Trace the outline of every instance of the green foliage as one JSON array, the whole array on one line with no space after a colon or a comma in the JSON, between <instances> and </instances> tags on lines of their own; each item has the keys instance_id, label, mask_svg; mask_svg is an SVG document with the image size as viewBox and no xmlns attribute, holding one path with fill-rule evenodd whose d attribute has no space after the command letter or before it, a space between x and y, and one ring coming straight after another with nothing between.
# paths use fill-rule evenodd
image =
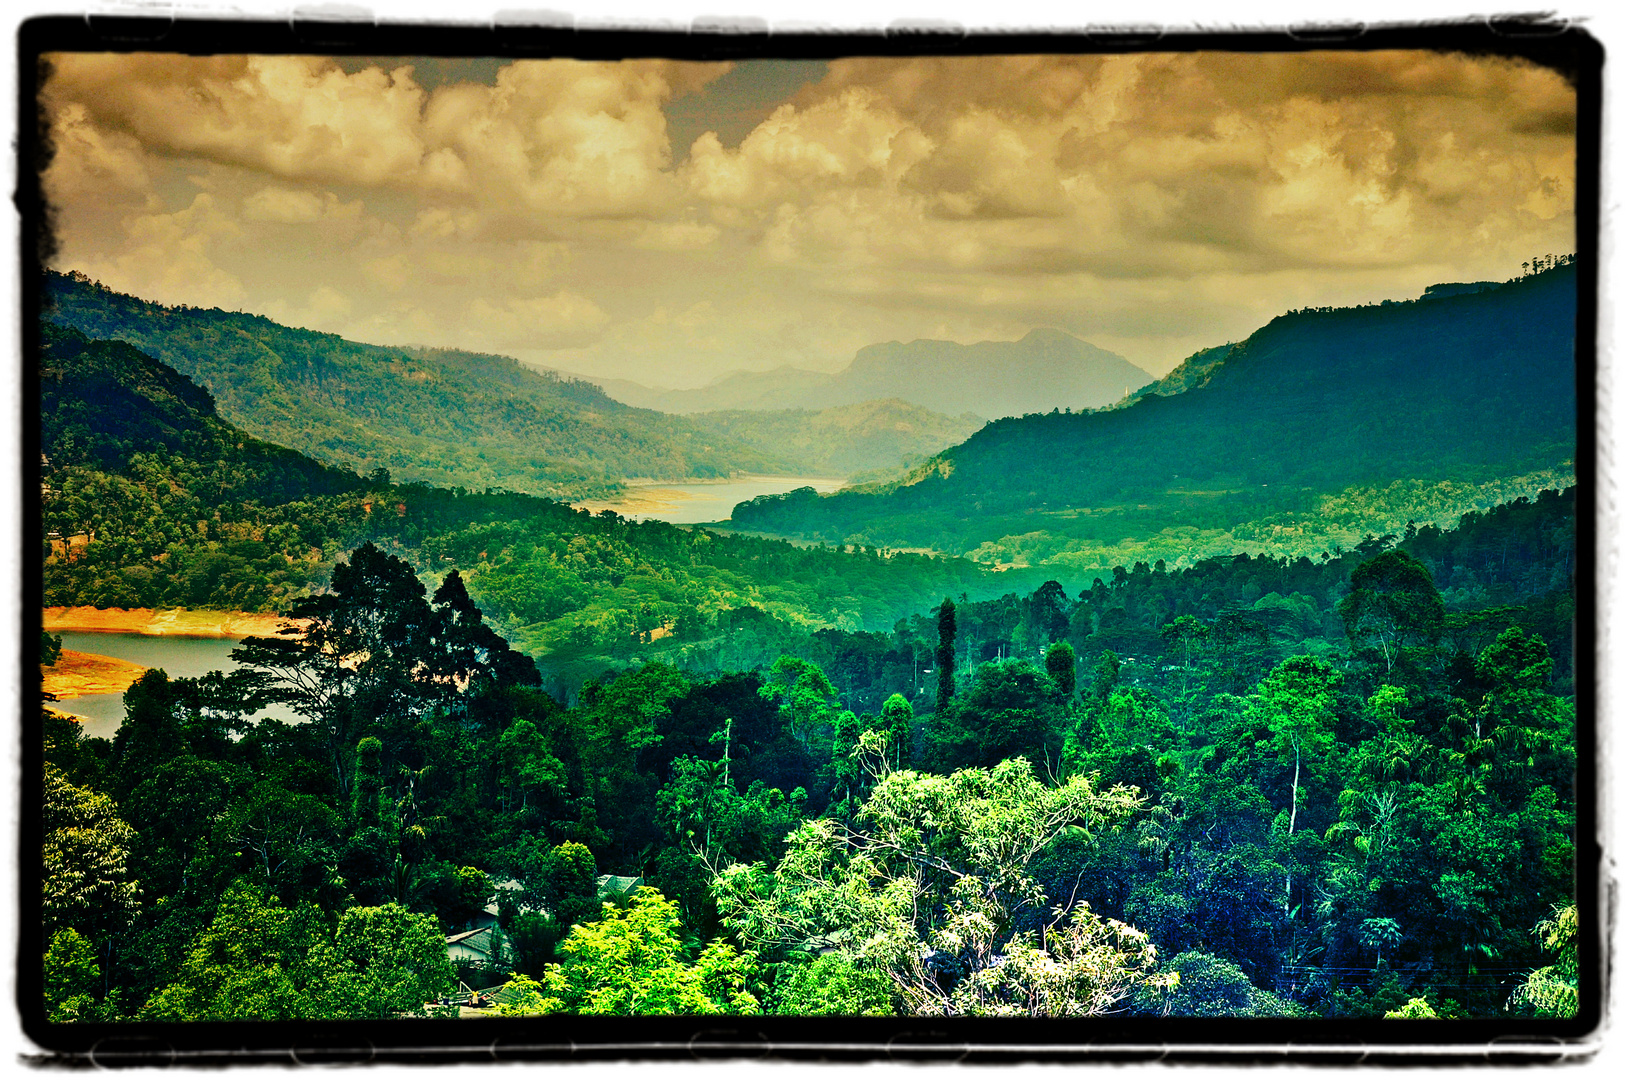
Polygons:
<instances>
[{"instance_id":1,"label":"green foliage","mask_svg":"<svg viewBox=\"0 0 1626 1080\"><path fill-rule=\"evenodd\" d=\"M1387 671L1392 671L1399 650L1409 645L1431 643L1439 638L1444 622L1444 606L1427 567L1403 551L1387 551L1356 568L1350 578L1350 592L1340 603L1338 609L1350 640L1358 645L1371 641L1381 649Z\"/></svg>"},{"instance_id":2,"label":"green foliage","mask_svg":"<svg viewBox=\"0 0 1626 1080\"><path fill-rule=\"evenodd\" d=\"M240 883L227 887L213 921L191 942L174 980L150 998L138 1015L138 1019L166 1021L230 1020L288 1020L329 1016L328 1007L312 995L321 972L313 966L311 952L319 947L325 930L313 910L291 911L272 902L256 887Z\"/></svg>"},{"instance_id":3,"label":"green foliage","mask_svg":"<svg viewBox=\"0 0 1626 1080\"><path fill-rule=\"evenodd\" d=\"M126 928L138 908L138 883L128 875L129 845L135 833L117 814L117 808L108 796L70 784L54 766L46 764L45 773L42 829L43 931L48 938L60 929L73 928L96 940Z\"/></svg>"},{"instance_id":4,"label":"green foliage","mask_svg":"<svg viewBox=\"0 0 1626 1080\"><path fill-rule=\"evenodd\" d=\"M330 945L325 942L312 951L311 962L321 972L317 997L324 1015L348 1019L385 1019L410 1015L425 1015L426 1004L454 987L454 971L437 921L431 916L413 913L396 903L379 907L350 909L341 916Z\"/></svg>"},{"instance_id":5,"label":"green foliage","mask_svg":"<svg viewBox=\"0 0 1626 1080\"><path fill-rule=\"evenodd\" d=\"M1576 904L1571 904L1553 907L1552 917L1537 924L1533 930L1544 951L1556 954L1554 963L1531 972L1509 1001L1509 1008L1528 1008L1538 1017L1572 1017L1577 1014L1579 1003L1578 978L1578 956L1579 916Z\"/></svg>"},{"instance_id":6,"label":"green foliage","mask_svg":"<svg viewBox=\"0 0 1626 1080\"><path fill-rule=\"evenodd\" d=\"M540 1013L568 1012L595 1015L747 1015L761 1012L758 1000L748 989L756 975L756 961L750 953L741 954L724 942L713 941L692 964L684 959L677 907L652 888L641 888L624 910L606 903L600 922L576 925L560 946L561 962L547 967L540 994L523 1008Z\"/></svg>"},{"instance_id":7,"label":"green foliage","mask_svg":"<svg viewBox=\"0 0 1626 1080\"><path fill-rule=\"evenodd\" d=\"M1300 1015L1301 1011L1275 995L1257 988L1234 962L1205 952L1188 949L1163 964L1164 971L1179 977L1172 991L1164 995L1139 993L1136 1003L1138 1010L1174 1016L1229 1017L1263 1017Z\"/></svg>"},{"instance_id":8,"label":"green foliage","mask_svg":"<svg viewBox=\"0 0 1626 1080\"><path fill-rule=\"evenodd\" d=\"M884 973L856 966L851 959L839 952L812 957L795 956L775 966L775 979L767 1011L779 1015L808 1016L889 1016L894 1012L891 983Z\"/></svg>"},{"instance_id":9,"label":"green foliage","mask_svg":"<svg viewBox=\"0 0 1626 1080\"><path fill-rule=\"evenodd\" d=\"M44 959L44 1003L47 1019L54 1023L102 1019L97 999L104 986L94 945L72 928L63 928L52 935Z\"/></svg>"},{"instance_id":10,"label":"green foliage","mask_svg":"<svg viewBox=\"0 0 1626 1080\"><path fill-rule=\"evenodd\" d=\"M776 866L735 864L718 875L712 886L725 922L750 949L784 950L824 941L858 966L887 972L908 1012L960 1012L1004 999L1013 991L991 975L960 999L953 998L954 979L997 967L1011 940L1014 918L1022 908L1043 909L1047 898L1027 866L1053 839L1072 828L1093 836L1136 808L1136 797L1121 788L1098 792L1087 778L1075 775L1056 788L1040 783L1022 758L1003 762L991 769L962 769L948 776L886 771L883 758L875 758L881 777L851 827L826 818L806 823L787 838L788 851ZM1035 955L1024 983L1049 979L1047 964L1070 965L1074 944L1083 955L1096 947L1099 926L1085 915L1057 935L1059 953L1042 961ZM1075 1001L1070 974L1063 974L1059 1000Z\"/></svg>"},{"instance_id":11,"label":"green foliage","mask_svg":"<svg viewBox=\"0 0 1626 1080\"><path fill-rule=\"evenodd\" d=\"M1438 1015L1424 996L1410 998L1403 1007L1397 1010L1391 1010L1384 1013L1384 1019L1437 1019Z\"/></svg>"}]
</instances>

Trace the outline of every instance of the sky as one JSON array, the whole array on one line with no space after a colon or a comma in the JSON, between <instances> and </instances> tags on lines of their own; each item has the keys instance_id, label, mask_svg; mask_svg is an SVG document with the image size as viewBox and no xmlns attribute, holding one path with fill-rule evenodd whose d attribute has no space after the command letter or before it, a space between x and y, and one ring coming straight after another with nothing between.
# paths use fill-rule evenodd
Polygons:
<instances>
[{"instance_id":1,"label":"sky","mask_svg":"<svg viewBox=\"0 0 1626 1080\"><path fill-rule=\"evenodd\" d=\"M42 95L57 154L43 176L57 218L57 265L152 301L241 310L366 342L460 347L515 356L533 365L672 388L698 386L735 369L842 369L862 345L899 339L1015 340L1037 326L1064 329L1161 376L1198 349L1240 339L1289 308L1410 298L1433 282L1508 279L1533 255L1574 251L1575 93L1557 74L1514 61L1433 52L1222 53L761 61L733 63L452 60L399 57L57 55Z\"/></svg>"}]
</instances>

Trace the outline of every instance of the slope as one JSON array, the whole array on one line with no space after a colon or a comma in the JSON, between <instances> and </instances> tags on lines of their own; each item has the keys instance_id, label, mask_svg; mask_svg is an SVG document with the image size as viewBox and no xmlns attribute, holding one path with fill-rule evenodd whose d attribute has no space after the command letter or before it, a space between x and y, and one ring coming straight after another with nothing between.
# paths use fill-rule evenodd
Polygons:
<instances>
[{"instance_id":1,"label":"slope","mask_svg":"<svg viewBox=\"0 0 1626 1080\"><path fill-rule=\"evenodd\" d=\"M40 568L45 605L270 611L326 580L336 561L365 541L406 558L434 578L457 568L480 606L529 650L600 672L606 663L661 656L678 661L716 655L726 641L741 658L739 627L749 625L750 664L770 664L790 639L831 625L880 629L944 596L1007 587L1010 575L992 575L971 562L874 551L851 552L586 513L552 500L511 492L478 493L358 476L249 436L218 416L209 392L125 342L90 341L76 330L42 321L38 387L42 435Z\"/></svg>"},{"instance_id":2,"label":"slope","mask_svg":"<svg viewBox=\"0 0 1626 1080\"><path fill-rule=\"evenodd\" d=\"M1201 377L1180 382L1184 392L1147 396L1121 408L1085 415L1035 415L996 421L916 470L900 483L813 497L806 491L740 505L732 518L736 525L779 533L966 550L982 542L1042 529L1086 536L1124 509L1107 529L1244 521L1268 512L1304 508L1321 492L1404 479L1485 480L1572 464L1576 437L1575 331L1576 289L1574 265L1564 265L1489 291L1346 309L1305 310L1281 316L1218 359L1200 353Z\"/></svg>"},{"instance_id":3,"label":"slope","mask_svg":"<svg viewBox=\"0 0 1626 1080\"><path fill-rule=\"evenodd\" d=\"M389 348L346 341L335 335L282 326L262 316L186 307L165 307L111 291L80 275L47 274L43 286L50 319L96 338L127 341L200 383L214 395L222 416L251 433L322 460L368 472L382 467L401 479L478 488L495 486L565 498L613 493L624 476L669 479L725 477L736 471L793 472L790 463L701 429L686 420L632 408L610 399L595 385L529 369L511 358L446 349Z\"/></svg>"},{"instance_id":4,"label":"slope","mask_svg":"<svg viewBox=\"0 0 1626 1080\"><path fill-rule=\"evenodd\" d=\"M894 398L868 401L816 411L802 410L757 411L735 410L693 414L693 422L757 449L792 459L805 475L848 477L865 471L894 470L913 464L967 438L984 423L976 416L949 417Z\"/></svg>"}]
</instances>

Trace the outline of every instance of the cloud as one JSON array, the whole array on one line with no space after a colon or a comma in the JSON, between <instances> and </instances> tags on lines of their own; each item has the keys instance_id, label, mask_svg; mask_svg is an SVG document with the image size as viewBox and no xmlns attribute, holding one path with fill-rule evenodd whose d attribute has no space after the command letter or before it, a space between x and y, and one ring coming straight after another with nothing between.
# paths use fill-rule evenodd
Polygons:
<instances>
[{"instance_id":1,"label":"cloud","mask_svg":"<svg viewBox=\"0 0 1626 1080\"><path fill-rule=\"evenodd\" d=\"M44 95L47 105L79 104L103 127L128 133L156 154L193 157L253 169L284 178L369 183L394 182L414 175L426 150L417 128L426 93L411 80L408 68L389 74L372 67L350 76L328 59L287 56L187 57L139 54L54 54L47 58L53 70Z\"/></svg>"},{"instance_id":2,"label":"cloud","mask_svg":"<svg viewBox=\"0 0 1626 1080\"><path fill-rule=\"evenodd\" d=\"M239 226L221 211L213 195L199 193L188 207L178 212L143 214L126 219L124 241L116 251L83 261L83 271L111 288L165 304L201 306L236 307L247 295L240 279L216 263L216 250L241 236Z\"/></svg>"},{"instance_id":3,"label":"cloud","mask_svg":"<svg viewBox=\"0 0 1626 1080\"><path fill-rule=\"evenodd\" d=\"M586 345L597 339L609 323L609 316L589 298L573 291L563 290L550 296L508 299L499 304L478 297L468 305L464 322L472 339L491 348L513 350L546 350Z\"/></svg>"},{"instance_id":4,"label":"cloud","mask_svg":"<svg viewBox=\"0 0 1626 1080\"><path fill-rule=\"evenodd\" d=\"M1391 52L838 59L731 146L704 131L676 166L665 114L673 101L711 84L729 65L664 62L517 61L499 66L490 82L417 81L411 65L360 68L317 57L57 56L43 97L57 154L44 177L60 226L61 260L143 296L299 313L352 336L498 349L580 371L638 369L671 386L735 367L839 366L860 344L940 331L968 341L1046 324L1114 340L1131 359L1166 368L1192 340L1237 336L1289 306L1369 298L1442 280L1504 276L1533 254L1573 245L1575 93L1559 75L1524 63L1447 53Z\"/></svg>"}]
</instances>

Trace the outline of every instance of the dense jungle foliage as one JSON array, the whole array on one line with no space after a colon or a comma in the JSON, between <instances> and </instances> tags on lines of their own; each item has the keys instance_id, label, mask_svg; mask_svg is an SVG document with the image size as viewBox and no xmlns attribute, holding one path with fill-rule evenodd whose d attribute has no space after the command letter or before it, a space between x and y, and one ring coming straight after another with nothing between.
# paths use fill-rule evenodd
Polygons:
<instances>
[{"instance_id":1,"label":"dense jungle foliage","mask_svg":"<svg viewBox=\"0 0 1626 1080\"><path fill-rule=\"evenodd\" d=\"M421 1010L452 986L453 964L433 947L495 899L502 943L495 963L458 971L469 986L504 986L502 1010L548 1011L1316 1016L1562 1014L1574 1006L1575 725L1570 654L1572 497L1552 492L1440 529L1377 539L1329 561L1233 558L1178 571L1137 564L1075 596L1051 582L1026 595L939 604L883 634L826 628L766 667L685 671L658 660L605 670L568 703L542 691L536 666L491 631L455 571L430 596L410 565L367 544L336 566L328 590L289 605L304 629L240 645L238 673L189 681L150 671L127 695L128 717L113 741L83 739L72 721L46 715L46 1008L56 1019L393 1016ZM251 720L267 701L287 702L304 723Z\"/></svg>"}]
</instances>

